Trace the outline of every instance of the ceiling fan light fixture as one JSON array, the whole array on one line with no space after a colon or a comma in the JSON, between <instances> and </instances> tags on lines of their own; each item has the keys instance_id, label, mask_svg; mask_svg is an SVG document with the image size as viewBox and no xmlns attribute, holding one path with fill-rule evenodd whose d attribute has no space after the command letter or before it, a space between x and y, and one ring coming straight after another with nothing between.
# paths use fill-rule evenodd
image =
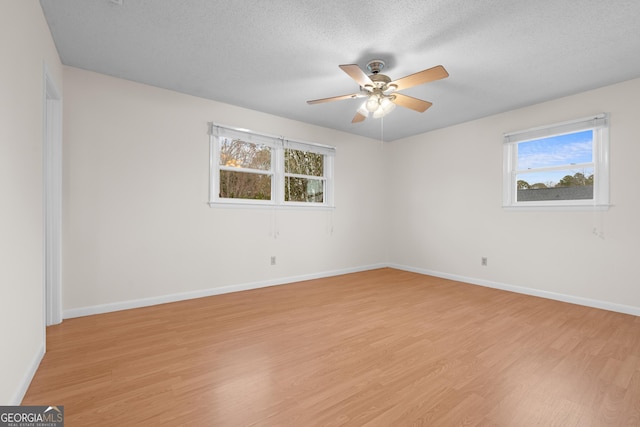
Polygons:
<instances>
[{"instance_id":1,"label":"ceiling fan light fixture","mask_svg":"<svg viewBox=\"0 0 640 427\"><path fill-rule=\"evenodd\" d=\"M365 107L368 112L373 112L377 111L380 105L380 101L378 95L376 94L372 94L368 99L365 104Z\"/></svg>"},{"instance_id":2,"label":"ceiling fan light fixture","mask_svg":"<svg viewBox=\"0 0 640 427\"><path fill-rule=\"evenodd\" d=\"M389 97L383 97L380 102L380 106L379 107L373 114L373 118L380 118L385 116L389 113L395 109L396 105Z\"/></svg>"},{"instance_id":3,"label":"ceiling fan light fixture","mask_svg":"<svg viewBox=\"0 0 640 427\"><path fill-rule=\"evenodd\" d=\"M368 118L369 112L366 107L368 101L366 101L362 103L362 105L358 108L357 113L358 113Z\"/></svg>"},{"instance_id":4,"label":"ceiling fan light fixture","mask_svg":"<svg viewBox=\"0 0 640 427\"><path fill-rule=\"evenodd\" d=\"M385 114L390 112L394 110L396 106L397 105L393 102L393 98L387 97L386 97L381 100L380 104L380 108L384 110Z\"/></svg>"}]
</instances>

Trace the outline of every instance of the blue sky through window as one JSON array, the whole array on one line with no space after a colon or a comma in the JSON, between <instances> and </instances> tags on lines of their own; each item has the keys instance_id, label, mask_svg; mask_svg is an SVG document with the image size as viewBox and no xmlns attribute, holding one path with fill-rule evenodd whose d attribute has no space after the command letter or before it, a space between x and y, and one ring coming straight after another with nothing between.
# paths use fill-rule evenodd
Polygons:
<instances>
[{"instance_id":1,"label":"blue sky through window","mask_svg":"<svg viewBox=\"0 0 640 427\"><path fill-rule=\"evenodd\" d=\"M529 141L522 142L518 144L518 170L521 171L538 168L585 163L589 163L593 161L592 153L593 151L593 130L584 131L561 135Z\"/></svg>"},{"instance_id":2,"label":"blue sky through window","mask_svg":"<svg viewBox=\"0 0 640 427\"><path fill-rule=\"evenodd\" d=\"M573 175L578 172L588 176L593 174L593 168L577 167L571 166L593 162L593 130L577 132L522 142L518 144L518 180L524 180L530 184L541 183L553 186L566 175ZM551 171L530 171L535 169L556 166L566 166L566 169Z\"/></svg>"}]
</instances>

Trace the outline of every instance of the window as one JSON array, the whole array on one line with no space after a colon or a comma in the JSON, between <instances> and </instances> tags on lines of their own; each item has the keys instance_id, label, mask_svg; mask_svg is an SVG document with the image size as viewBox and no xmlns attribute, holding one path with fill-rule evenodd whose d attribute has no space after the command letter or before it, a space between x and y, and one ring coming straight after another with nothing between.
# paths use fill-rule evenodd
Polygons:
<instances>
[{"instance_id":1,"label":"window","mask_svg":"<svg viewBox=\"0 0 640 427\"><path fill-rule=\"evenodd\" d=\"M333 161L335 149L331 147L258 134L248 131L210 124L211 175L210 180L210 205L219 204L270 205L328 207L333 206Z\"/></svg>"},{"instance_id":2,"label":"window","mask_svg":"<svg viewBox=\"0 0 640 427\"><path fill-rule=\"evenodd\" d=\"M218 138L219 160L219 197L229 199L272 200L272 179L273 175L272 164L273 151L270 146L264 144L249 142L222 136Z\"/></svg>"},{"instance_id":3,"label":"window","mask_svg":"<svg viewBox=\"0 0 640 427\"><path fill-rule=\"evenodd\" d=\"M534 207L539 208L594 207L605 208L609 205L608 182L608 115L603 113L597 116L508 134L504 136L503 202L505 207Z\"/></svg>"},{"instance_id":4,"label":"window","mask_svg":"<svg viewBox=\"0 0 640 427\"><path fill-rule=\"evenodd\" d=\"M324 160L325 156L321 154L300 149L285 148L284 153L285 175L285 202L305 202L324 203L326 180L324 177Z\"/></svg>"}]
</instances>

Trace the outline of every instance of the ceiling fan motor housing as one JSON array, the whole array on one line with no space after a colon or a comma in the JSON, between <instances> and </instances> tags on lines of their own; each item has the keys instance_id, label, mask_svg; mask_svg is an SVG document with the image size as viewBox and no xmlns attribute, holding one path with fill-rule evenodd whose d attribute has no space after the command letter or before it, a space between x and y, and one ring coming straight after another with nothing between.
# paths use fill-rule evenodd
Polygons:
<instances>
[{"instance_id":1,"label":"ceiling fan motor housing","mask_svg":"<svg viewBox=\"0 0 640 427\"><path fill-rule=\"evenodd\" d=\"M375 85L380 88L381 87L391 82L391 79L387 76L383 74L374 74L370 76L370 78Z\"/></svg>"}]
</instances>

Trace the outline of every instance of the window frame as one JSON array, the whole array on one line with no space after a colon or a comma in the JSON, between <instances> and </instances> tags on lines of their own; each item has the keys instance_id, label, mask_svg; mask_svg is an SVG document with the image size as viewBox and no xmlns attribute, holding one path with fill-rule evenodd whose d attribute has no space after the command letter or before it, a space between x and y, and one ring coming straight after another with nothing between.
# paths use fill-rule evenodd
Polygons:
<instances>
[{"instance_id":1,"label":"window frame","mask_svg":"<svg viewBox=\"0 0 640 427\"><path fill-rule=\"evenodd\" d=\"M289 207L298 208L327 209L334 208L334 177L333 173L335 153L335 147L302 141L286 139L282 137L259 133L246 129L220 125L209 122L209 144L210 148L209 169L209 207ZM220 164L220 138L235 138L250 143L254 143L269 146L271 153L271 169L262 171L248 168L241 168L225 166ZM227 171L271 175L271 200L232 198L226 198L220 197L220 171ZM284 154L286 149L292 149L320 154L324 156L323 161L323 176L313 176L285 173ZM311 179L322 180L324 185L323 202L285 201L285 176L293 176Z\"/></svg>"},{"instance_id":2,"label":"window frame","mask_svg":"<svg viewBox=\"0 0 640 427\"><path fill-rule=\"evenodd\" d=\"M244 167L230 166L223 165L219 163L220 157L220 148L219 139L217 139L214 150L216 151L215 157L218 161L218 171L216 177L216 189L215 194L220 194L220 172L222 171L269 176L271 181L270 200L254 199L245 199L219 198L225 200L233 200L242 203L248 201L250 201L256 204L271 204L275 197L274 180L274 163L275 159L274 148L269 141L255 140L243 140L243 142L257 144L267 146L270 148L270 169L265 169L263 170ZM215 138L230 138L232 135L219 135Z\"/></svg>"},{"instance_id":3,"label":"window frame","mask_svg":"<svg viewBox=\"0 0 640 427\"><path fill-rule=\"evenodd\" d=\"M559 210L589 210L593 209L604 210L609 209L609 113L602 113L597 115L555 124L504 134L503 143L503 208L508 209ZM581 132L581 131L593 130L592 151L592 162L588 163L560 165L536 168L562 170L587 166L592 166L594 178L593 189L593 198L587 199L543 200L517 201L517 190L518 173L523 171L518 170L518 144L544 138Z\"/></svg>"},{"instance_id":4,"label":"window frame","mask_svg":"<svg viewBox=\"0 0 640 427\"><path fill-rule=\"evenodd\" d=\"M293 206L326 205L327 198L331 196L331 203L328 205L333 207L332 190L333 185L328 183L333 176L333 155L329 156L326 152L326 148L318 145L288 140L284 140L282 156L282 184L277 187L283 191L282 200L284 205ZM287 177L300 178L312 180L319 180L323 181L323 198L324 202L320 203L314 202L285 201L285 185ZM323 176L318 176L292 173L286 171L284 151L288 149L314 153L324 155L323 164Z\"/></svg>"}]
</instances>

